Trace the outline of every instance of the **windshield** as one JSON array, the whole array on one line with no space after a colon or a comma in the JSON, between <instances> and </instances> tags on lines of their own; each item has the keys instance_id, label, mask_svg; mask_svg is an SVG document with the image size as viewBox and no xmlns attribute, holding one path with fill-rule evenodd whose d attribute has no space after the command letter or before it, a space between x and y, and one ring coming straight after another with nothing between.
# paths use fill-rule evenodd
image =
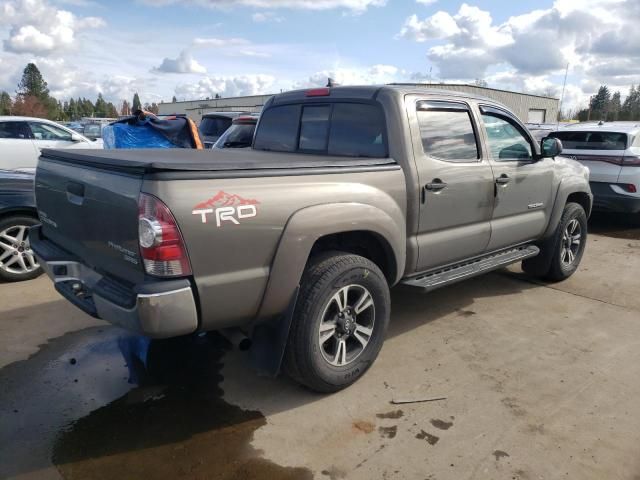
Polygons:
<instances>
[{"instance_id":1,"label":"windshield","mask_svg":"<svg viewBox=\"0 0 640 480\"><path fill-rule=\"evenodd\" d=\"M211 137L218 137L228 129L232 122L231 118L215 117L206 117L202 119L200 126L200 130L204 136Z\"/></svg>"},{"instance_id":2,"label":"windshield","mask_svg":"<svg viewBox=\"0 0 640 480\"><path fill-rule=\"evenodd\" d=\"M90 125L86 125L84 128L84 135L90 137L100 137L101 135L101 126L97 124L92 124Z\"/></svg>"},{"instance_id":3,"label":"windshield","mask_svg":"<svg viewBox=\"0 0 640 480\"><path fill-rule=\"evenodd\" d=\"M219 138L214 147L215 148L244 148L251 147L255 130L256 124L234 124Z\"/></svg>"},{"instance_id":4,"label":"windshield","mask_svg":"<svg viewBox=\"0 0 640 480\"><path fill-rule=\"evenodd\" d=\"M608 132L562 131L552 132L549 136L557 138L562 142L564 149L587 150L622 150L626 149L627 141L627 137L626 133Z\"/></svg>"}]
</instances>

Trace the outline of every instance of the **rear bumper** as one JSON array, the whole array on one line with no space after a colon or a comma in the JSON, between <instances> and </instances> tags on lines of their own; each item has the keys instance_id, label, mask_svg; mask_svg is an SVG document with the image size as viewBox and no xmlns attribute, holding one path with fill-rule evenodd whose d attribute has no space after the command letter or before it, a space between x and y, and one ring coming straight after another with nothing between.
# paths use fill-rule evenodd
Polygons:
<instances>
[{"instance_id":1,"label":"rear bumper","mask_svg":"<svg viewBox=\"0 0 640 480\"><path fill-rule=\"evenodd\" d=\"M596 211L604 211L628 213L636 213L640 212L640 196L632 196L634 195L616 192L610 185L617 185L603 182L590 182L590 186L594 197L594 202L593 209Z\"/></svg>"},{"instance_id":2,"label":"rear bumper","mask_svg":"<svg viewBox=\"0 0 640 480\"><path fill-rule=\"evenodd\" d=\"M81 262L78 258L41 236L41 226L31 228L29 235L31 246L45 272L53 281L56 289L62 296L89 315L153 338L167 338L193 333L198 327L198 315L195 300L190 282L186 279L148 282L139 285L129 286L102 275Z\"/></svg>"}]
</instances>

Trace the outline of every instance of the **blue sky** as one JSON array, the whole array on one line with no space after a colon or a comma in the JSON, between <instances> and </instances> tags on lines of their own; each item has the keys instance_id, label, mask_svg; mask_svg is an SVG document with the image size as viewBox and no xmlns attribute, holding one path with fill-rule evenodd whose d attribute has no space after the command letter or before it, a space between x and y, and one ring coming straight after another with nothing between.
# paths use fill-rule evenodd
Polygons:
<instances>
[{"instance_id":1,"label":"blue sky","mask_svg":"<svg viewBox=\"0 0 640 480\"><path fill-rule=\"evenodd\" d=\"M626 94L631 83L640 82L639 0L561 0L519 1L491 0L462 2L439 0L117 0L0 0L0 88L13 92L26 62L34 61L43 72L54 95L64 99L73 96L95 97L98 92L116 103L131 97L137 90L144 101L202 98L218 93L224 96L265 93L324 84L328 75L348 84L400 81L424 81L468 83L480 78L493 87L559 96L566 65L570 65L565 107L571 108L583 105L602 82Z\"/></svg>"}]
</instances>

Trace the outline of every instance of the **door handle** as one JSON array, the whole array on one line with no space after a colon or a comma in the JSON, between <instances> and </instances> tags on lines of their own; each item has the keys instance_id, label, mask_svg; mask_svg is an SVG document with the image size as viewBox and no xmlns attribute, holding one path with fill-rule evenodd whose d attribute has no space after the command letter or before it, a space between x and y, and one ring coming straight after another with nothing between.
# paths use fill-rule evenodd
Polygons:
<instances>
[{"instance_id":1,"label":"door handle","mask_svg":"<svg viewBox=\"0 0 640 480\"><path fill-rule=\"evenodd\" d=\"M509 183L510 182L510 178L508 175L504 174L503 173L500 177L496 178L495 183L501 185L505 185Z\"/></svg>"},{"instance_id":2,"label":"door handle","mask_svg":"<svg viewBox=\"0 0 640 480\"><path fill-rule=\"evenodd\" d=\"M432 181L433 182L425 184L425 189L429 191L439 191L447 187L447 183L446 183L441 180L437 178Z\"/></svg>"}]
</instances>

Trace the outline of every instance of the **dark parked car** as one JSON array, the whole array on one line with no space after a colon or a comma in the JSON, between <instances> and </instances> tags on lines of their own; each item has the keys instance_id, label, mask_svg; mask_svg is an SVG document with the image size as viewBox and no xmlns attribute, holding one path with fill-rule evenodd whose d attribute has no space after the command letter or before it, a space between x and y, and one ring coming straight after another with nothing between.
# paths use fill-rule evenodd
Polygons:
<instances>
[{"instance_id":1,"label":"dark parked car","mask_svg":"<svg viewBox=\"0 0 640 480\"><path fill-rule=\"evenodd\" d=\"M0 170L0 280L9 281L18 281L31 279L40 275L42 271L31 249L27 234L29 227L39 223L36 210L33 187L34 183L34 174L26 171L20 171Z\"/></svg>"},{"instance_id":2,"label":"dark parked car","mask_svg":"<svg viewBox=\"0 0 640 480\"><path fill-rule=\"evenodd\" d=\"M216 112L203 115L199 128L204 145L205 148L212 148L215 143L224 132L231 126L233 119L241 115L247 114L247 112Z\"/></svg>"},{"instance_id":3,"label":"dark parked car","mask_svg":"<svg viewBox=\"0 0 640 480\"><path fill-rule=\"evenodd\" d=\"M247 148L251 147L257 123L259 118L259 114L251 114L253 115L240 116L234 119L231 126L223 133L213 146L214 149L237 148Z\"/></svg>"}]
</instances>

